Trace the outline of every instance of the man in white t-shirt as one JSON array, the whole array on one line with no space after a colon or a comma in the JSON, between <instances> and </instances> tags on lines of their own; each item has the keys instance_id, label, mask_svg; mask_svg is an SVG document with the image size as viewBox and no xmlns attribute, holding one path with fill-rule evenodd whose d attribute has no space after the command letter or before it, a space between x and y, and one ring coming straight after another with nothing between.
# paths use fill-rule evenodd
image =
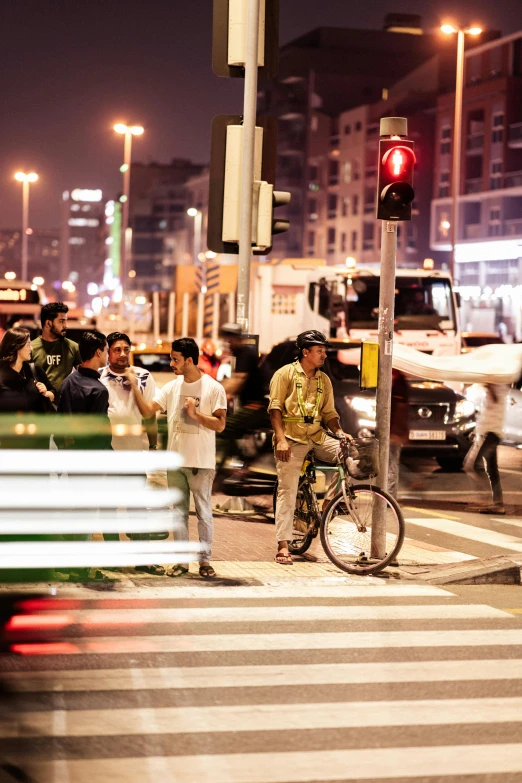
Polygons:
<instances>
[{"instance_id":1,"label":"man in white t-shirt","mask_svg":"<svg viewBox=\"0 0 522 783\"><path fill-rule=\"evenodd\" d=\"M180 338L172 343L171 366L177 378L157 392L151 404L147 403L139 391L138 382L131 367L126 370L126 375L131 382L136 402L143 417L147 418L159 411L167 410L168 432L168 449L178 452L183 460L184 467L177 471L168 473L168 485L177 488L183 493L180 507L181 521L185 529L185 536L188 540L188 523L190 491L194 498L201 548L199 574L206 578L216 577L215 571L210 563L213 534L213 522L211 498L216 462L215 434L225 429L227 403L225 391L219 383L198 369L199 351L197 344L192 338ZM167 573L171 576L180 576L187 573L188 569L180 564L175 564Z\"/></svg>"},{"instance_id":2,"label":"man in white t-shirt","mask_svg":"<svg viewBox=\"0 0 522 783\"><path fill-rule=\"evenodd\" d=\"M125 374L129 361L131 346L130 338L125 333L113 332L107 336L108 350L108 365L100 371L100 380L109 391L109 404L108 413L112 429L112 449L117 450L129 450L140 451L157 448L158 427L155 415L144 421L135 399L131 384ZM148 370L136 367L134 371L140 393L147 402L151 403L156 392L155 382ZM135 570L159 576L165 575L165 570L160 564L137 566Z\"/></svg>"}]
</instances>

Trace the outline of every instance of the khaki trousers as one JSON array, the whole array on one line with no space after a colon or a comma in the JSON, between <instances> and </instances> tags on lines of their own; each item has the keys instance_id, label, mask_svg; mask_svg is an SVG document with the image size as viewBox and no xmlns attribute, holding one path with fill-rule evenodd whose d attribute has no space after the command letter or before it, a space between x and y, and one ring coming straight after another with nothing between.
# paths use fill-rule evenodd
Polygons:
<instances>
[{"instance_id":1,"label":"khaki trousers","mask_svg":"<svg viewBox=\"0 0 522 783\"><path fill-rule=\"evenodd\" d=\"M339 442L333 438L326 436L323 444L319 445L310 440L307 444L296 443L290 440L288 441L291 451L290 461L285 462L276 458L276 464L278 483L275 522L275 529L277 541L287 541L292 540L293 522L299 479L304 460L308 452L313 450L317 459L330 463L336 463L339 449ZM337 477L334 473L333 481L337 481Z\"/></svg>"}]
</instances>

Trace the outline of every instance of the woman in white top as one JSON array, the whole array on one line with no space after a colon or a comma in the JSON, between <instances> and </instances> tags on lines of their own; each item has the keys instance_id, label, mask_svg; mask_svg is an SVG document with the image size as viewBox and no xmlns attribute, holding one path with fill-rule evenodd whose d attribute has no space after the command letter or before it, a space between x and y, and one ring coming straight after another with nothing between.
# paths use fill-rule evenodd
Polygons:
<instances>
[{"instance_id":1,"label":"woman in white top","mask_svg":"<svg viewBox=\"0 0 522 783\"><path fill-rule=\"evenodd\" d=\"M505 511L497 459L497 449L503 433L506 399L509 389L508 385L488 384L485 387L485 398L477 420L474 443L467 455L464 465L464 469L472 483L474 492L491 488L492 502L485 501L468 505L467 510L487 514L494 514L505 515Z\"/></svg>"}]
</instances>

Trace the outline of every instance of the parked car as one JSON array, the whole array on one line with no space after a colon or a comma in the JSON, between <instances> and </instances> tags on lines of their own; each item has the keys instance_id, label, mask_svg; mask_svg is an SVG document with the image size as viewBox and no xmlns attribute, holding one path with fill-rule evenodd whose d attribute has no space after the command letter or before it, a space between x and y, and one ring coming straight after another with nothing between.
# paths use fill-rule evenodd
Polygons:
<instances>
[{"instance_id":1,"label":"parked car","mask_svg":"<svg viewBox=\"0 0 522 783\"><path fill-rule=\"evenodd\" d=\"M409 379L409 426L410 438L409 443L404 449L405 453L428 455L434 457L442 468L449 471L460 470L471 443L471 439L475 426L475 407L472 402L443 383ZM361 391L359 387L359 370L356 365L342 361L349 353L353 356L353 347L341 341L332 341L332 348L328 349L324 370L330 377L334 386L335 403L344 431L356 437L367 437L375 432L376 404L374 391ZM275 346L265 359L262 366L264 377L267 383L275 371L296 358L295 341L288 340Z\"/></svg>"},{"instance_id":2,"label":"parked car","mask_svg":"<svg viewBox=\"0 0 522 783\"><path fill-rule=\"evenodd\" d=\"M479 347L487 345L504 344L504 342L498 334L483 332L464 332L461 334L462 344L462 353L467 353Z\"/></svg>"}]
</instances>

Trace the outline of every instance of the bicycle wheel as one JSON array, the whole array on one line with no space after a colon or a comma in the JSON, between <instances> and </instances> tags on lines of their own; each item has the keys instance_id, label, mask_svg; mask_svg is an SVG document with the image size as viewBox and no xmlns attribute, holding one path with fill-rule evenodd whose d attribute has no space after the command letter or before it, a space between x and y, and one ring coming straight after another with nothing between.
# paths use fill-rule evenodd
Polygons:
<instances>
[{"instance_id":1,"label":"bicycle wheel","mask_svg":"<svg viewBox=\"0 0 522 783\"><path fill-rule=\"evenodd\" d=\"M289 551L294 555L302 555L308 550L317 532L319 525L319 517L316 508L316 499L312 495L309 483L306 476L301 476L299 482L294 513L292 539L289 543ZM276 512L278 482L276 482L273 495L273 502L274 516Z\"/></svg>"},{"instance_id":2,"label":"bicycle wheel","mask_svg":"<svg viewBox=\"0 0 522 783\"><path fill-rule=\"evenodd\" d=\"M341 491L336 495L325 510L321 522L321 541L326 554L335 565L347 573L364 575L376 573L385 568L395 557L402 546L405 530L404 518L396 501L387 492L367 484L347 488L348 505ZM375 557L372 552L371 541L373 516L377 513L385 520L386 552L384 557Z\"/></svg>"}]
</instances>

